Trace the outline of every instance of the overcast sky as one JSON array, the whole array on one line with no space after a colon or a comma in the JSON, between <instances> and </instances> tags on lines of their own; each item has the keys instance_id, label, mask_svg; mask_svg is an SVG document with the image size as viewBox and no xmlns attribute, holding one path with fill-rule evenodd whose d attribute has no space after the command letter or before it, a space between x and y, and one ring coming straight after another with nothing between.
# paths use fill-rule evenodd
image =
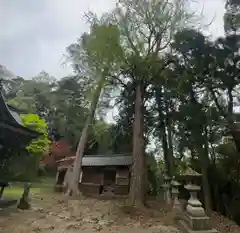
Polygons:
<instances>
[{"instance_id":1,"label":"overcast sky","mask_svg":"<svg viewBox=\"0 0 240 233\"><path fill-rule=\"evenodd\" d=\"M83 14L90 9L100 14L114 7L115 1L113 0L22 0L0 0L0 64L4 65L15 74L27 78L33 77L38 74L41 70L45 70L57 78L61 78L69 73L69 68L61 66L63 59L63 55L67 46L75 41L87 28L82 18ZM214 19L207 33L211 34L215 37L223 35L223 23L224 5L223 0L199 0L203 3L195 6L200 12L204 3L203 14L206 23Z\"/></svg>"}]
</instances>

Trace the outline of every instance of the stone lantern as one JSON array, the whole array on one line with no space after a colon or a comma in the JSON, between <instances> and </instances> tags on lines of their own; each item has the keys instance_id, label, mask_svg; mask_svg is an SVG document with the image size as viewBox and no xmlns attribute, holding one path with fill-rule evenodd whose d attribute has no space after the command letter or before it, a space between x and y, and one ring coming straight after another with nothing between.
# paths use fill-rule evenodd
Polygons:
<instances>
[{"instance_id":1,"label":"stone lantern","mask_svg":"<svg viewBox=\"0 0 240 233\"><path fill-rule=\"evenodd\" d=\"M189 166L185 171L180 174L179 179L182 181L179 181L183 184L185 184L182 188L181 190L180 197L182 205L183 210L185 210L188 202L189 194L190 194L189 190L185 188L185 185L190 185L197 182L201 176L202 175L198 173L191 168Z\"/></svg>"},{"instance_id":2,"label":"stone lantern","mask_svg":"<svg viewBox=\"0 0 240 233\"><path fill-rule=\"evenodd\" d=\"M178 213L181 212L182 209L181 206L179 199L179 186L181 185L177 180L176 182L175 177L173 177L173 179L171 183L172 189L173 207L172 205L172 207L173 211Z\"/></svg>"},{"instance_id":3,"label":"stone lantern","mask_svg":"<svg viewBox=\"0 0 240 233\"><path fill-rule=\"evenodd\" d=\"M172 203L171 196L171 182L170 184L171 179L166 173L165 171L164 178L164 184L162 186L164 189L164 200L166 203L166 204L170 205Z\"/></svg>"},{"instance_id":4,"label":"stone lantern","mask_svg":"<svg viewBox=\"0 0 240 233\"><path fill-rule=\"evenodd\" d=\"M190 196L190 197L187 203L186 209L187 213L188 211L192 212L195 211L195 207L197 207L199 209L201 205L201 207L204 213L204 208L203 210L202 206L201 202L197 199L197 195L198 193L201 189L201 187L195 184L194 184L198 180L196 179L202 175L198 173L191 168L190 167L184 172L183 176L185 177L187 184L183 187L189 192Z\"/></svg>"},{"instance_id":5,"label":"stone lantern","mask_svg":"<svg viewBox=\"0 0 240 233\"><path fill-rule=\"evenodd\" d=\"M201 187L197 185L192 181L196 180L196 177L200 177L201 175L192 169L188 168L183 175L187 179L187 183L184 187L190 194L190 198L189 198L187 203L186 210L182 217L179 221L180 226L182 227L184 232L194 233L195 232L203 232L214 233L218 232L216 230L211 228L210 225L210 219L206 214L201 202L198 200L197 195L201 188Z\"/></svg>"},{"instance_id":6,"label":"stone lantern","mask_svg":"<svg viewBox=\"0 0 240 233\"><path fill-rule=\"evenodd\" d=\"M186 209L187 213L191 215L192 216L201 217L205 216L205 212L202 206L202 203L198 200L197 195L197 193L201 190L200 186L198 186L190 183L184 186L189 192L190 194L190 197L188 201Z\"/></svg>"}]
</instances>

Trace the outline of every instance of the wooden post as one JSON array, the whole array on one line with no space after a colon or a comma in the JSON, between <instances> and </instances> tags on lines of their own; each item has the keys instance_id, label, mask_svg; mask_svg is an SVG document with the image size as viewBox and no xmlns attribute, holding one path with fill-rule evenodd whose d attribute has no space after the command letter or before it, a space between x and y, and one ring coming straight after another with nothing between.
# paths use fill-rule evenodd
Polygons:
<instances>
[{"instance_id":1,"label":"wooden post","mask_svg":"<svg viewBox=\"0 0 240 233\"><path fill-rule=\"evenodd\" d=\"M2 199L3 191L4 193L5 186L2 186L0 192L0 199Z\"/></svg>"},{"instance_id":2,"label":"wooden post","mask_svg":"<svg viewBox=\"0 0 240 233\"><path fill-rule=\"evenodd\" d=\"M30 208L29 199L28 201L30 189L31 188L31 184L25 183L24 186L24 190L21 198L19 202L18 207L20 209L28 209Z\"/></svg>"}]
</instances>

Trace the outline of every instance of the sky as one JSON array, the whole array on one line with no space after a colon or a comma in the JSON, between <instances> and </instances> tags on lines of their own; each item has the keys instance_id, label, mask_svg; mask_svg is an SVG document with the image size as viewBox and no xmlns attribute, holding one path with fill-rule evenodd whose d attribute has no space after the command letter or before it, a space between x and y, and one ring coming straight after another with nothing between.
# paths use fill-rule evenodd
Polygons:
<instances>
[{"instance_id":1,"label":"sky","mask_svg":"<svg viewBox=\"0 0 240 233\"><path fill-rule=\"evenodd\" d=\"M44 70L57 78L61 78L71 73L71 68L64 64L64 54L67 46L74 42L82 33L88 29L83 18L84 12L91 10L100 14L113 8L115 4L115 0L43 0L39 1L23 0L0 0L0 64L5 66L16 75L26 78L30 78L37 75L40 71ZM198 0L202 3L195 3L192 7L200 13L202 10L203 25L206 25L213 21L208 29L204 28L206 33L215 37L223 35L223 24L224 4L223 0Z\"/></svg>"}]
</instances>

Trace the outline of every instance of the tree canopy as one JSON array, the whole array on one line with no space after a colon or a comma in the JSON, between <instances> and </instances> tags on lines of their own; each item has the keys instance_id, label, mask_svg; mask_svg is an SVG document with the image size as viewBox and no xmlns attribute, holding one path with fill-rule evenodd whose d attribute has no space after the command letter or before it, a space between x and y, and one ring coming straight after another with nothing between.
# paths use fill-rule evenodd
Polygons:
<instances>
[{"instance_id":1,"label":"tree canopy","mask_svg":"<svg viewBox=\"0 0 240 233\"><path fill-rule=\"evenodd\" d=\"M221 212L226 206L219 207L222 199L221 192L226 192L224 185L229 182L239 183L239 158L240 146L239 113L240 62L239 51L239 1L226 1L226 12L224 19L225 35L213 40L206 36L199 28L198 17L188 10L188 0L164 1L145 0L139 1L121 0L114 9L98 17L92 12L86 14L90 30L80 35L78 40L67 47L66 56L72 67L73 75L59 79L55 78L44 72L29 80L17 77L7 84L6 95L9 102L27 111L38 115L27 115L24 124L29 127L35 122L35 129L43 130L46 137L30 145L31 151L36 151L48 143L47 127L52 140L64 139L76 153L76 160L74 166L74 176L75 188L78 184L82 156L87 153L131 153L134 159L130 192L131 204L137 206L143 205L149 186L146 182L146 177L156 186L156 176L161 170L166 170L169 176L177 176L182 169L190 166L202 174L202 181L205 206L207 210L214 208ZM119 109L112 124L106 121L106 114L114 108ZM230 137L230 142L222 141L225 136ZM153 162L154 158L160 158L158 163ZM149 153L149 145L153 146Z\"/></svg>"}]
</instances>

